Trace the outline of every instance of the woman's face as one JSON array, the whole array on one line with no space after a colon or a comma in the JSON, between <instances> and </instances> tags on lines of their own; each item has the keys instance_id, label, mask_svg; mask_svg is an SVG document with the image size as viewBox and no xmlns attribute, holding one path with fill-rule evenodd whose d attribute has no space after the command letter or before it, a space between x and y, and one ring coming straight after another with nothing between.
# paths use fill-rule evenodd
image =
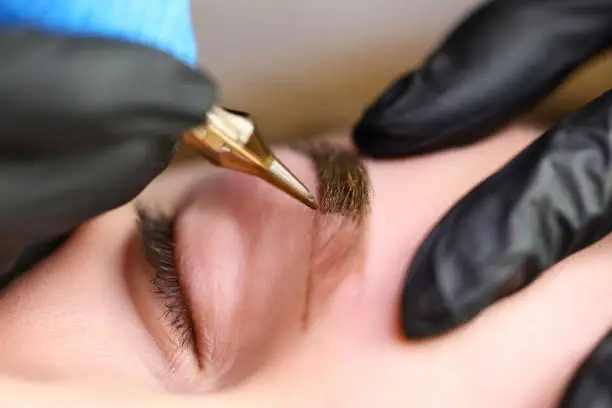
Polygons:
<instances>
[{"instance_id":1,"label":"woman's face","mask_svg":"<svg viewBox=\"0 0 612 408\"><path fill-rule=\"evenodd\" d=\"M315 161L303 152L277 148L278 157L313 191L318 191L324 212L314 212L261 181L245 175L210 168L199 161L175 166L164 173L134 202L98 217L81 228L64 246L10 287L0 299L0 370L33 378L65 379L178 392L200 392L256 386L288 387L298 383L313 389L355 387L343 380L356 370L368 369L362 385L369 388L374 383L398 387L414 378L435 374L449 361L436 341L419 344L403 342L398 328L399 300L406 269L415 250L430 228L454 202L533 140L537 132L522 128L514 128L475 146L422 157L387 162L359 161L349 154L319 154ZM360 186L370 189L369 201ZM351 184L355 188L345 191L340 187Z\"/></svg>"}]
</instances>

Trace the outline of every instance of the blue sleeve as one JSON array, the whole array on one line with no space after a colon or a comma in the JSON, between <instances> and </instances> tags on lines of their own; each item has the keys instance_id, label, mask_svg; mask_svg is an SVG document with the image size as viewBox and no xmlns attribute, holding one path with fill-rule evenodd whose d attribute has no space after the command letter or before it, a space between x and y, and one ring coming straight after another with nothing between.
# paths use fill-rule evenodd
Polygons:
<instances>
[{"instance_id":1,"label":"blue sleeve","mask_svg":"<svg viewBox=\"0 0 612 408\"><path fill-rule=\"evenodd\" d=\"M62 33L101 36L139 43L167 52L188 65L193 66L197 65L197 52L191 17L190 0L0 0L0 26L27 26Z\"/></svg>"}]
</instances>

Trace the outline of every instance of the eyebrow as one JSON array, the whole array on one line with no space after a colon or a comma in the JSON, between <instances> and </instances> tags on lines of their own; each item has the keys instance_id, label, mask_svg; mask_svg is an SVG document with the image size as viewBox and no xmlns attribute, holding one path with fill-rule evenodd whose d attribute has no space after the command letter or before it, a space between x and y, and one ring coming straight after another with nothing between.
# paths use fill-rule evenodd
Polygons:
<instances>
[{"instance_id":1,"label":"eyebrow","mask_svg":"<svg viewBox=\"0 0 612 408\"><path fill-rule=\"evenodd\" d=\"M360 226L366 218L370 210L370 182L368 174L362 159L356 154L339 148L324 142L307 142L292 146L293 149L306 155L311 161L316 172L319 206L319 212L324 215L331 215L336 214L353 221Z\"/></svg>"}]
</instances>

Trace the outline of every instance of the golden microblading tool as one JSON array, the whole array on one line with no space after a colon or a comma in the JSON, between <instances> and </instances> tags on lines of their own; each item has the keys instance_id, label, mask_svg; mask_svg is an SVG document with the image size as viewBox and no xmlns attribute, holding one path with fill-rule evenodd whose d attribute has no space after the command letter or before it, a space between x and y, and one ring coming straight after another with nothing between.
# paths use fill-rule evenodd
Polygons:
<instances>
[{"instance_id":1,"label":"golden microblading tool","mask_svg":"<svg viewBox=\"0 0 612 408\"><path fill-rule=\"evenodd\" d=\"M285 166L279 159L274 156L269 148L257 134L254 122L249 114L217 107L213 107L208 113L206 123L185 133L183 137L184 142L194 147L207 159L213 164L221 167L257 176L276 187L313 209L317 209L318 205L314 196Z\"/></svg>"}]
</instances>

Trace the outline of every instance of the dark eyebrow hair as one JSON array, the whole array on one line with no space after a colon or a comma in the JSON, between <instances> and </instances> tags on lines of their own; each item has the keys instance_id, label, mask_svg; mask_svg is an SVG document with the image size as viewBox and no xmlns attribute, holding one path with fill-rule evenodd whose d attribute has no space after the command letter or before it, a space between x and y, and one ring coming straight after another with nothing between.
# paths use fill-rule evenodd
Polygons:
<instances>
[{"instance_id":1,"label":"dark eyebrow hair","mask_svg":"<svg viewBox=\"0 0 612 408\"><path fill-rule=\"evenodd\" d=\"M329 214L335 214L350 219L360 226L366 218L370 210L370 182L368 174L362 159L356 154L323 142L307 142L292 147L298 151L304 153L312 162L316 172L319 206L319 212L324 215Z\"/></svg>"}]
</instances>

